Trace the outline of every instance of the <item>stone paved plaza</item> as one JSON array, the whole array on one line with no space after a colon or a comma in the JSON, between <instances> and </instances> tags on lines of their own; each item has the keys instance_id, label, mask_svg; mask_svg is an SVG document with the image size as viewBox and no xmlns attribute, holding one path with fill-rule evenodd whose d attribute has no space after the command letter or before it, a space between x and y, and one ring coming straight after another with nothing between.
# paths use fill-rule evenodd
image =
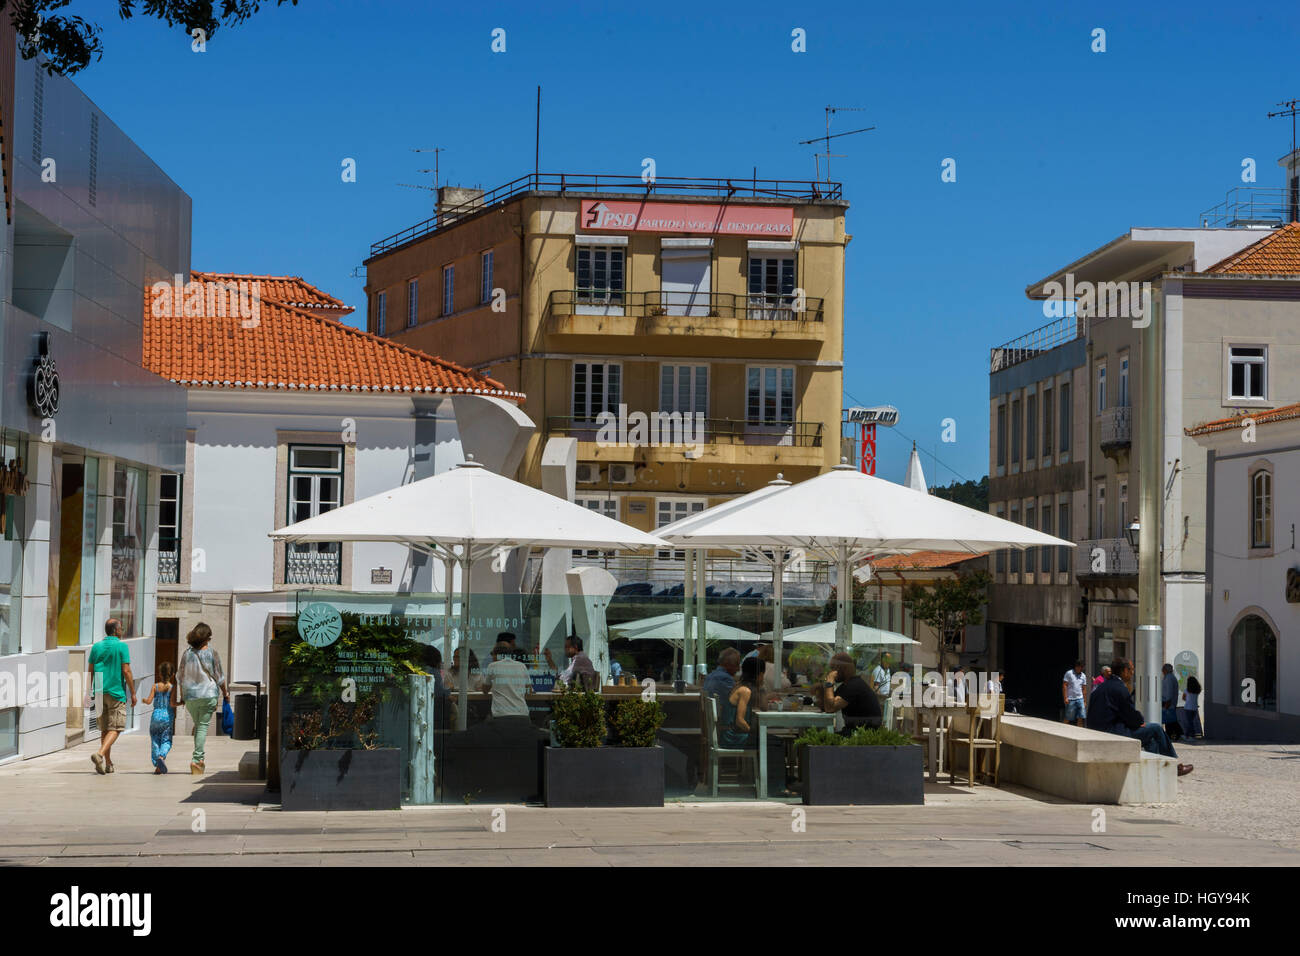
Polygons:
<instances>
[{"instance_id":1,"label":"stone paved plaza","mask_svg":"<svg viewBox=\"0 0 1300 956\"><path fill-rule=\"evenodd\" d=\"M1105 807L1104 832L1094 832L1095 808L1071 804L1027 791L940 785L928 786L925 807L808 808L804 833L791 826L799 807L780 803L707 802L634 810L560 810L515 806L504 807L505 832L494 832L491 806L446 806L373 813L283 813L263 802L263 785L239 779L235 767L248 742L210 738L209 772L201 781L183 772L156 778L149 764L147 735L124 736L115 748L117 773L98 777L91 767L89 746L0 767L0 863L22 865L134 866L217 865L671 865L744 863L906 865L1300 865L1297 801L1300 797L1300 746L1203 744L1186 748L1198 769L1183 784L1177 804L1145 807ZM173 765L184 769L188 738L180 737Z\"/></svg>"}]
</instances>

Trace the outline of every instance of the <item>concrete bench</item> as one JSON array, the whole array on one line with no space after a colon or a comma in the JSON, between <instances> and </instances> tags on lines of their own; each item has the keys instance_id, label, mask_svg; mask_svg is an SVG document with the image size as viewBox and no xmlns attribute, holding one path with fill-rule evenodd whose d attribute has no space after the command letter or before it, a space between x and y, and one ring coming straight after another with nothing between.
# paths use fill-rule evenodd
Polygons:
<instances>
[{"instance_id":1,"label":"concrete bench","mask_svg":"<svg viewBox=\"0 0 1300 956\"><path fill-rule=\"evenodd\" d=\"M1139 740L1039 718L1010 714L1002 716L999 735L1002 742L1000 779L1082 804L1133 804L1174 802L1177 794L1177 760L1143 752ZM953 722L959 733L965 731L965 715L959 715Z\"/></svg>"}]
</instances>

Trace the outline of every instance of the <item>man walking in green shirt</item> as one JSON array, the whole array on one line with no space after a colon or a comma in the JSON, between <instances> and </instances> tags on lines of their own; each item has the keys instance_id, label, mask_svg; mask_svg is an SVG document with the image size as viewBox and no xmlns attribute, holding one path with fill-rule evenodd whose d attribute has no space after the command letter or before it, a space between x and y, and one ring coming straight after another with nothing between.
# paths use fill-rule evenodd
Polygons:
<instances>
[{"instance_id":1,"label":"man walking in green shirt","mask_svg":"<svg viewBox=\"0 0 1300 956\"><path fill-rule=\"evenodd\" d=\"M101 680L103 714L101 725L101 748L90 758L98 774L112 773L115 769L111 759L111 747L126 727L126 699L129 694L132 709L136 706L137 700L130 664L129 647L121 640L122 624L116 619L109 619L105 625L106 636L94 645L89 656L88 699L93 692L95 677Z\"/></svg>"}]
</instances>

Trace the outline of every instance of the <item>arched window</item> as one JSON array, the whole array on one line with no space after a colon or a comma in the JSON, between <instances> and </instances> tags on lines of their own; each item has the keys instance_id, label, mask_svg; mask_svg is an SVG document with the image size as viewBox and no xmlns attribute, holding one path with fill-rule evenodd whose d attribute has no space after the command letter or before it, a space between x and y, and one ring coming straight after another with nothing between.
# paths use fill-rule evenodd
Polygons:
<instances>
[{"instance_id":1,"label":"arched window","mask_svg":"<svg viewBox=\"0 0 1300 956\"><path fill-rule=\"evenodd\" d=\"M1242 618L1232 630L1230 645L1232 664L1232 700L1230 706L1248 707L1266 711L1277 711L1277 638L1270 626L1261 616L1251 614Z\"/></svg>"},{"instance_id":2,"label":"arched window","mask_svg":"<svg viewBox=\"0 0 1300 956\"><path fill-rule=\"evenodd\" d=\"M1253 473L1251 480L1250 516L1251 522L1251 548L1270 548L1272 539L1271 473L1263 468Z\"/></svg>"}]
</instances>

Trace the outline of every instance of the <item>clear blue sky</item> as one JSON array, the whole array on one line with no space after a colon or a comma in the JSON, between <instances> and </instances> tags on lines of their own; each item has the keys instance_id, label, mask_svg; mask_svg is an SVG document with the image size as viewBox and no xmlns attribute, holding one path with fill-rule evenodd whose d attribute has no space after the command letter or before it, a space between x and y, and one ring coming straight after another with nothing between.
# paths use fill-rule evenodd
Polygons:
<instances>
[{"instance_id":1,"label":"clear blue sky","mask_svg":"<svg viewBox=\"0 0 1300 956\"><path fill-rule=\"evenodd\" d=\"M445 4L304 0L215 35L204 54L191 53L188 37L146 20L119 22L109 5L76 0L70 10L101 19L106 54L76 78L81 87L193 197L193 266L218 271L299 274L363 311L362 281L351 277L372 242L428 216L432 195L395 184L430 181L415 171L433 163L410 148L441 146L444 182L491 187L532 171L535 85L543 85L542 170L640 174L642 157L655 157L659 176L744 176L813 178L813 149L795 144L823 131L825 105L866 107L837 117L833 131L875 125L876 131L840 140L832 171L850 199L846 302L846 404L894 403L902 412L898 429L881 431L879 475L902 481L911 438L918 441L931 485L987 473L987 350L1046 321L1023 287L1134 226L1189 226L1239 181L1243 157L1256 158L1260 186L1282 184L1276 161L1290 148L1290 123L1265 117L1278 100L1300 96L1296 51L1300 14L1293 3L1087 3L916 4L902 11L877 4L702 3ZM957 420L957 443L941 444L941 421ZM941 183L941 161L957 159L957 182ZM358 182L340 181L344 157L357 160ZM491 53L491 30L506 29L506 53ZM806 30L807 53L791 52L791 30ZM1106 29L1106 53L1092 53L1092 30Z\"/></svg>"}]
</instances>

